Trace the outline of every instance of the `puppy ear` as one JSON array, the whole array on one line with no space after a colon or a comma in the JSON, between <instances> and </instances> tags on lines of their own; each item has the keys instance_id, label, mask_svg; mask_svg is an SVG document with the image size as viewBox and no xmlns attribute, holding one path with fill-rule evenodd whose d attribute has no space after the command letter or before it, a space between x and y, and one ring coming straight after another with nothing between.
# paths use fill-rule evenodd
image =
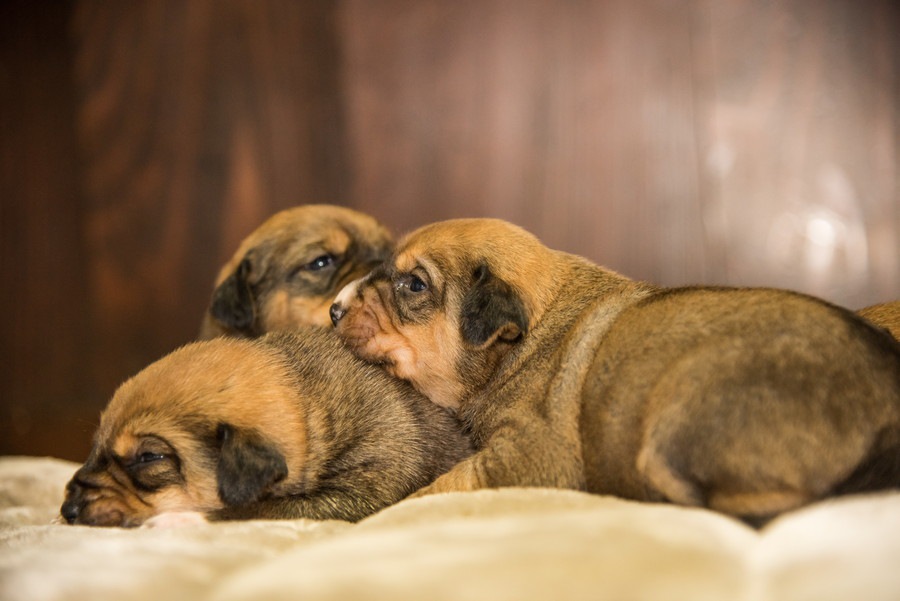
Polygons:
<instances>
[{"instance_id":1,"label":"puppy ear","mask_svg":"<svg viewBox=\"0 0 900 601\"><path fill-rule=\"evenodd\" d=\"M246 331L251 327L254 321L254 299L247 278L251 268L249 259L243 259L236 270L218 286L214 293L210 308L210 312L213 317L230 328L240 331Z\"/></svg>"},{"instance_id":2,"label":"puppy ear","mask_svg":"<svg viewBox=\"0 0 900 601\"><path fill-rule=\"evenodd\" d=\"M463 337L467 342L477 346L485 346L499 339L509 342L516 340L527 331L528 319L524 303L512 287L492 274L486 265L481 265L474 272L474 284L465 297L462 305L461 326Z\"/></svg>"},{"instance_id":3,"label":"puppy ear","mask_svg":"<svg viewBox=\"0 0 900 601\"><path fill-rule=\"evenodd\" d=\"M217 471L218 495L227 506L240 506L259 500L272 486L286 477L289 471L283 455L254 431L236 428L228 424L220 424L217 431L217 436L221 446Z\"/></svg>"}]
</instances>

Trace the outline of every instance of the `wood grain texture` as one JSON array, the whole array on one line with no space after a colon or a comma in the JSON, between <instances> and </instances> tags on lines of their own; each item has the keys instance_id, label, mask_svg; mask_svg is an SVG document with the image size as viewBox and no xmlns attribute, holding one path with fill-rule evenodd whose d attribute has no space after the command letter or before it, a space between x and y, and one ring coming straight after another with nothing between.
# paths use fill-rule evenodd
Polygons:
<instances>
[{"instance_id":1,"label":"wood grain texture","mask_svg":"<svg viewBox=\"0 0 900 601\"><path fill-rule=\"evenodd\" d=\"M897 200L898 10L888 2L811 1L790 3L729 1L475 2L349 0L341 5L341 34L347 59L344 75L355 202L405 230L432 220L472 214L508 218L533 230L551 246L578 253L632 276L670 285L700 283L793 287L853 306L900 295L900 204Z\"/></svg>"},{"instance_id":2,"label":"wood grain texture","mask_svg":"<svg viewBox=\"0 0 900 601\"><path fill-rule=\"evenodd\" d=\"M726 254L723 282L798 288L853 307L900 296L900 189L898 185L898 141L900 137L900 50L898 7L890 2L720 2L706 0L696 3L698 82L702 100L699 125L703 196L707 201L708 234Z\"/></svg>"},{"instance_id":3,"label":"wood grain texture","mask_svg":"<svg viewBox=\"0 0 900 601\"><path fill-rule=\"evenodd\" d=\"M341 125L336 83L336 50L329 2L179 1L169 0L131 3L79 2L75 23L77 88L81 92L78 117L80 140L85 150L84 175L87 194L86 220L93 332L102 342L91 362L96 388L112 390L125 374L135 373L149 361L194 338L219 265L233 253L240 240L275 210L305 202L339 200L342 186Z\"/></svg>"},{"instance_id":4,"label":"wood grain texture","mask_svg":"<svg viewBox=\"0 0 900 601\"><path fill-rule=\"evenodd\" d=\"M507 218L535 231L551 246L577 252L638 277L666 281L704 278L707 270L699 213L690 27L690 14L680 4L664 1L556 2L400 1L372 3L361 0L344 3L341 18L346 60L344 74L355 203L406 230L431 220L461 216L485 215Z\"/></svg>"},{"instance_id":5,"label":"wood grain texture","mask_svg":"<svg viewBox=\"0 0 900 601\"><path fill-rule=\"evenodd\" d=\"M71 48L66 34L72 7L70 2L53 3L36 12L33 3L19 1L0 4L0 282L0 439L0 454L17 452L66 456L86 450L94 422L84 374L87 292L84 282L86 266L80 218L82 201L74 157L77 147L74 125L74 92L71 85Z\"/></svg>"}]
</instances>

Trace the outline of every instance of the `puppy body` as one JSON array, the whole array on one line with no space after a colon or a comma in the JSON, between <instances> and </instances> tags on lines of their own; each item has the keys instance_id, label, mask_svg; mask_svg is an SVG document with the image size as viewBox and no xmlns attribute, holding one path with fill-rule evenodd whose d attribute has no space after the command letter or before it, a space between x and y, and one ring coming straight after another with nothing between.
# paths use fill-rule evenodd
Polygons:
<instances>
[{"instance_id":1,"label":"puppy body","mask_svg":"<svg viewBox=\"0 0 900 601\"><path fill-rule=\"evenodd\" d=\"M337 330L359 355L410 381L436 402L457 408L479 451L419 493L517 485L569 487L641 500L660 500L706 506L747 518L766 517L835 492L865 464L879 458L880 481L857 478L860 487L900 484L900 350L896 342L851 313L803 295L777 290L700 288L665 290L632 281L575 256L549 250L520 228L494 220L459 220L426 226L402 240L391 262L340 293L336 304ZM442 345L445 362L436 364L429 360Z\"/></svg>"},{"instance_id":2,"label":"puppy body","mask_svg":"<svg viewBox=\"0 0 900 601\"><path fill-rule=\"evenodd\" d=\"M805 296L774 290L694 289L663 290L626 309L610 330L586 379L583 399L607 399L598 410L585 411L582 432L601 441L585 458L588 489L610 486L632 497L657 496L688 505L704 505L742 517L764 518L837 492L900 486L900 350L896 343L845 311ZM876 457L893 464L888 473L873 481L858 471ZM844 484L857 475L862 478L855 489Z\"/></svg>"},{"instance_id":3,"label":"puppy body","mask_svg":"<svg viewBox=\"0 0 900 601\"><path fill-rule=\"evenodd\" d=\"M69 484L61 513L69 523L108 526L136 526L164 512L200 511L211 519L300 518L357 520L399 500L434 479L469 453L469 445L452 417L404 384L355 359L332 333L320 328L307 328L294 333L275 333L253 341L223 338L188 345L154 363L121 386L102 415L91 455Z\"/></svg>"},{"instance_id":4,"label":"puppy body","mask_svg":"<svg viewBox=\"0 0 900 601\"><path fill-rule=\"evenodd\" d=\"M304 205L276 213L243 240L233 257L219 271L210 305L201 325L200 340L223 335L254 337L273 330L289 329L302 325L330 325L328 310L336 293L347 283L360 277L387 257L393 247L392 235L372 217L347 208L329 205Z\"/></svg>"}]
</instances>

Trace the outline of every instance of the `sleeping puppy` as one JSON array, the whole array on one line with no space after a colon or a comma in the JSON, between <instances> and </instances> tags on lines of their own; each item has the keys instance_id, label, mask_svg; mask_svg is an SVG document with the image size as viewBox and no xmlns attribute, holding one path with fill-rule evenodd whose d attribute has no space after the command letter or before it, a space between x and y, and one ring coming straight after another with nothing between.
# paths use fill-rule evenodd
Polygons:
<instances>
[{"instance_id":1,"label":"sleeping puppy","mask_svg":"<svg viewBox=\"0 0 900 601\"><path fill-rule=\"evenodd\" d=\"M252 337L277 329L288 329L301 325L330 325L328 310L336 294L345 284L362 276L388 256L394 244L389 232L373 218L350 209L328 205L306 205L282 211L272 216L242 242L232 259L220 269L210 305L201 325L199 339L208 339L221 335Z\"/></svg>"},{"instance_id":2,"label":"sleeping puppy","mask_svg":"<svg viewBox=\"0 0 900 601\"><path fill-rule=\"evenodd\" d=\"M891 333L895 339L900 340L900 300L873 305L862 309L856 312L871 322L885 329Z\"/></svg>"},{"instance_id":3,"label":"sleeping puppy","mask_svg":"<svg viewBox=\"0 0 900 601\"><path fill-rule=\"evenodd\" d=\"M199 512L209 520L299 518L357 520L401 499L432 480L471 452L454 418L403 383L356 359L329 330L312 326L295 332L278 332L253 340L223 338L187 345L144 369L120 387L103 413L90 456L68 484L60 516L70 524L131 527L184 512Z\"/></svg>"},{"instance_id":4,"label":"sleeping puppy","mask_svg":"<svg viewBox=\"0 0 900 601\"><path fill-rule=\"evenodd\" d=\"M900 484L900 344L850 312L803 295L778 290L709 288L660 289L625 278L579 257L551 250L525 231L501 220L441 221L408 234L386 264L342 290L331 310L337 331L357 355L410 382L435 403L457 410L478 451L417 494L507 486L567 487L635 499L705 506L755 522L837 492Z\"/></svg>"}]
</instances>

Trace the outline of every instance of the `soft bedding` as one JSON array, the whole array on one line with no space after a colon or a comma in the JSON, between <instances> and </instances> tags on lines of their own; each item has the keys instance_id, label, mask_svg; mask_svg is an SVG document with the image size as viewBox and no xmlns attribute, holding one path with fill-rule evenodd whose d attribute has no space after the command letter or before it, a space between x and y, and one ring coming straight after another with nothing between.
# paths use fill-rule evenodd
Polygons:
<instances>
[{"instance_id":1,"label":"soft bedding","mask_svg":"<svg viewBox=\"0 0 900 601\"><path fill-rule=\"evenodd\" d=\"M78 465L50 458L0 457L0 597L3 601L74 600L161 601L200 600L451 600L643 599L759 601L900 600L900 493L885 493L830 500L781 517L758 532L733 519L704 510L634 502L570 491L542 489L507 489L438 495L402 502L358 523L304 520L227 522L166 529L93 528L52 523L58 512L64 486Z\"/></svg>"}]
</instances>

